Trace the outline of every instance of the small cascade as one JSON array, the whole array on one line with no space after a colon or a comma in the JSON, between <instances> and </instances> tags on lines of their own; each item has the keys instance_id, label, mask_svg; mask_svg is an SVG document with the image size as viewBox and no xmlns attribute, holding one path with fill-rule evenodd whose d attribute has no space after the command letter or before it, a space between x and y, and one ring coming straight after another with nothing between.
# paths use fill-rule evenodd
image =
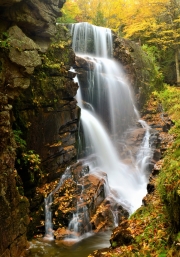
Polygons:
<instances>
[{"instance_id":1,"label":"small cascade","mask_svg":"<svg viewBox=\"0 0 180 257\"><path fill-rule=\"evenodd\" d=\"M117 227L119 223L118 211L116 210L112 210L112 214L114 219L114 227Z\"/></svg>"},{"instance_id":2,"label":"small cascade","mask_svg":"<svg viewBox=\"0 0 180 257\"><path fill-rule=\"evenodd\" d=\"M51 192L47 197L47 198L44 199L45 209L45 234L44 238L49 240L53 240L54 238L53 229L52 216L51 205L53 200L53 196Z\"/></svg>"},{"instance_id":3,"label":"small cascade","mask_svg":"<svg viewBox=\"0 0 180 257\"><path fill-rule=\"evenodd\" d=\"M91 231L91 226L88 212L88 208L87 207L84 203L82 196L81 196L79 200L77 202L77 211L73 214L73 218L71 220L69 224L68 229L73 232L70 237L76 238L76 239L83 235L83 234L87 233ZM83 193L83 185L82 187L82 195Z\"/></svg>"},{"instance_id":4,"label":"small cascade","mask_svg":"<svg viewBox=\"0 0 180 257\"><path fill-rule=\"evenodd\" d=\"M86 233L92 232L91 231L91 225L89 217L88 209L83 199L84 187L84 178L86 175L86 169L85 169L83 170L82 171L82 181L83 183L78 185L80 188L81 186L81 192L78 200L77 201L77 206L76 211L77 212L73 213L73 217L70 221L68 227L68 228L72 233L70 234L70 238L74 238L77 239L79 238Z\"/></svg>"},{"instance_id":5,"label":"small cascade","mask_svg":"<svg viewBox=\"0 0 180 257\"><path fill-rule=\"evenodd\" d=\"M137 164L138 168L141 172L147 176L146 172L148 169L147 165L149 164L148 160L150 160L152 156L153 153L149 142L150 136L150 128L145 121L141 120L139 120L139 122L146 131L144 138L138 153L137 158Z\"/></svg>"},{"instance_id":6,"label":"small cascade","mask_svg":"<svg viewBox=\"0 0 180 257\"><path fill-rule=\"evenodd\" d=\"M52 212L51 207L53 200L53 196L59 188L63 185L64 181L71 177L70 167L68 167L65 172L62 176L56 188L44 199L45 207L45 234L44 238L49 240L53 240L54 238L53 227L52 216Z\"/></svg>"}]
</instances>

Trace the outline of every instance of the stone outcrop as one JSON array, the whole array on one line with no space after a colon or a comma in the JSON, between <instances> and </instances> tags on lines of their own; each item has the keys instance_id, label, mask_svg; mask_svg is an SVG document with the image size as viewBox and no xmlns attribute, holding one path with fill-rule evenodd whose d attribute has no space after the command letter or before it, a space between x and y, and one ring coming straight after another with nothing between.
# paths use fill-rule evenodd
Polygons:
<instances>
[{"instance_id":1,"label":"stone outcrop","mask_svg":"<svg viewBox=\"0 0 180 257\"><path fill-rule=\"evenodd\" d=\"M123 66L125 72L130 83L133 88L138 109L142 110L149 97L151 92L156 88L156 90L162 88L162 78L158 74L151 60L138 44L132 41L114 36L114 58L120 61Z\"/></svg>"},{"instance_id":2,"label":"stone outcrop","mask_svg":"<svg viewBox=\"0 0 180 257\"><path fill-rule=\"evenodd\" d=\"M66 171L60 181L57 180L38 188L37 192L45 197L49 196L49 193L53 192L53 202L49 205L52 211L54 235L58 245L61 240L69 238L77 239L80 236L87 232L93 231L96 232L103 231L112 227L114 227L115 221L115 215L117 220L120 220L125 217L128 217L128 212L112 198L105 198L107 174L99 170L98 174L89 173L89 166L84 165L82 161L78 161L78 162L70 166ZM35 237L43 237L45 232L44 221L45 220L44 213L44 206L43 204L39 210L39 215L31 216L31 233L35 235ZM36 226L33 226L34 217L36 220ZM37 220L37 216L41 217L41 219Z\"/></svg>"},{"instance_id":3,"label":"stone outcrop","mask_svg":"<svg viewBox=\"0 0 180 257\"><path fill-rule=\"evenodd\" d=\"M76 73L69 71L74 61L74 54L70 47L71 41L68 31L62 26L58 25L56 37L45 52L40 54L42 62L34 71L30 81L30 85L27 89L25 95L23 91L15 101L14 106L14 120L13 127L16 133L21 130L26 140L26 149L29 150L33 149L33 152L28 151L25 156L21 144L18 148L16 166L21 181L19 185L20 192L24 186L24 193L30 201L30 208L31 222L28 231L28 236L31 238L36 231L35 229L41 219L41 210L44 206L44 194L37 190L37 186L42 186L60 177L68 165L77 160L76 141L78 129L79 109L76 105L76 101L74 97L78 88L77 84L72 81ZM37 157L37 153L41 161L40 169L36 168L32 170L32 164ZM36 158L31 163L27 163L24 157ZM21 160L20 164L17 159Z\"/></svg>"},{"instance_id":4,"label":"stone outcrop","mask_svg":"<svg viewBox=\"0 0 180 257\"><path fill-rule=\"evenodd\" d=\"M27 241L26 237L28 225L30 221L30 213L36 211L44 200L41 194L37 193L36 188L39 183L43 183L54 178L58 167L60 167L59 174L65 166L76 158L76 149L75 145L79 111L73 98L76 93L78 85L73 83L74 74L68 71L74 60L74 55L70 47L71 41L66 29L56 26L56 19L60 14L60 9L65 1L58 0L38 1L14 0L0 0L0 121L0 203L1 207L0 214L0 256L8 256L19 257L27 246ZM40 160L44 160L44 166L36 166L33 163L40 165ZM51 176L48 175L51 170L54 170ZM45 170L43 175L41 170Z\"/></svg>"},{"instance_id":5,"label":"stone outcrop","mask_svg":"<svg viewBox=\"0 0 180 257\"><path fill-rule=\"evenodd\" d=\"M19 27L27 34L31 36L44 37L50 38L50 36L54 36L56 32L56 20L60 15L60 9L64 5L65 0L50 0L46 1L40 0L15 0L7 1L1 0L0 7L1 5L1 19L7 21L3 23L8 26L13 23Z\"/></svg>"},{"instance_id":6,"label":"stone outcrop","mask_svg":"<svg viewBox=\"0 0 180 257\"><path fill-rule=\"evenodd\" d=\"M5 256L20 256L20 255L27 245L26 237L27 227L29 223L29 218L28 214L29 210L29 204L28 200L25 196L21 196L17 190L15 178L16 178L17 174L14 168L16 153L16 144L13 137L12 128L12 109L13 99L17 96L19 91L28 87L31 79L24 73L20 71L20 66L15 63L18 58L11 59L13 50L15 50L12 41L13 37L11 33L15 26L10 31L11 36L8 43L1 39L1 46L0 61L1 65L0 76L0 103L1 101L0 110L0 124L1 122L0 133L1 142L0 151L0 168L1 172L0 177L0 203L1 207L0 216L0 222L1 226L0 231L1 238L0 249L0 255ZM10 50L7 50L8 46Z\"/></svg>"}]
</instances>

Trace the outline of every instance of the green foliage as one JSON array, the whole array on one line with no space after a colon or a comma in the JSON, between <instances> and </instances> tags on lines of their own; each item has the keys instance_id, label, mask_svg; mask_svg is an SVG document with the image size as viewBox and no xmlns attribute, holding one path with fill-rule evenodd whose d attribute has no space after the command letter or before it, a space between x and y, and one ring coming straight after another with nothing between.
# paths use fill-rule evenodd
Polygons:
<instances>
[{"instance_id":1,"label":"green foliage","mask_svg":"<svg viewBox=\"0 0 180 257\"><path fill-rule=\"evenodd\" d=\"M79 7L78 7L77 3L71 0L66 0L66 1L62 9L61 10L62 16L59 18L57 20L58 23L73 23L77 22L77 18L80 13Z\"/></svg>"},{"instance_id":2,"label":"green foliage","mask_svg":"<svg viewBox=\"0 0 180 257\"><path fill-rule=\"evenodd\" d=\"M162 102L164 109L168 112L175 124L171 129L169 133L174 137L174 141L169 146L164 159L164 164L159 176L159 184L158 188L161 196L165 204L171 220L173 231L175 233L180 231L180 123L179 119L180 115L180 92L179 88L172 87L166 86L166 89L160 93L160 98Z\"/></svg>"},{"instance_id":3,"label":"green foliage","mask_svg":"<svg viewBox=\"0 0 180 257\"><path fill-rule=\"evenodd\" d=\"M27 150L26 147L26 142L23 138L22 140L22 135L23 135L22 131L18 130L13 130L14 138L16 142L18 150L18 154L17 163L22 166L27 168L28 169L36 171L41 169L40 168L39 166L41 162L40 158L38 154L35 154L33 150Z\"/></svg>"},{"instance_id":4,"label":"green foliage","mask_svg":"<svg viewBox=\"0 0 180 257\"><path fill-rule=\"evenodd\" d=\"M26 141L23 139L22 138L23 134L22 131L18 130L13 130L14 138L16 142L17 146L17 156L15 164L15 167L22 180L26 180L28 177L31 182L32 183L37 182L41 177L42 172L41 169L41 160L39 155L34 153L34 151L32 150L27 150L26 145ZM19 187L20 190L22 191L22 187ZM23 196L23 192L19 192L22 194Z\"/></svg>"},{"instance_id":5,"label":"green foliage","mask_svg":"<svg viewBox=\"0 0 180 257\"><path fill-rule=\"evenodd\" d=\"M38 154L35 154L33 150L30 150L25 153L22 153L22 159L21 159L23 163L23 164L26 168L31 170L35 172L40 171L42 170L40 168L41 160Z\"/></svg>"},{"instance_id":6,"label":"green foliage","mask_svg":"<svg viewBox=\"0 0 180 257\"><path fill-rule=\"evenodd\" d=\"M5 49L9 47L9 42L8 33L7 32L3 32L0 36L0 48Z\"/></svg>"},{"instance_id":7,"label":"green foliage","mask_svg":"<svg viewBox=\"0 0 180 257\"><path fill-rule=\"evenodd\" d=\"M167 255L167 253L161 253L157 256L160 257L166 257Z\"/></svg>"},{"instance_id":8,"label":"green foliage","mask_svg":"<svg viewBox=\"0 0 180 257\"><path fill-rule=\"evenodd\" d=\"M153 65L154 70L153 77L152 81L154 85L154 89L159 91L163 89L163 80L164 78L161 70L160 67L158 60L160 58L159 54L159 50L158 49L156 46L149 46L146 44L145 43L142 47L142 48L146 53L151 61Z\"/></svg>"},{"instance_id":9,"label":"green foliage","mask_svg":"<svg viewBox=\"0 0 180 257\"><path fill-rule=\"evenodd\" d=\"M158 59L160 58L159 53L160 55L159 50L157 46L150 46L146 44L143 44L142 48L148 55L152 62L156 63L158 66ZM158 68L159 70L159 67Z\"/></svg>"},{"instance_id":10,"label":"green foliage","mask_svg":"<svg viewBox=\"0 0 180 257\"><path fill-rule=\"evenodd\" d=\"M117 242L115 241L112 242L112 247L117 247Z\"/></svg>"},{"instance_id":11,"label":"green foliage","mask_svg":"<svg viewBox=\"0 0 180 257\"><path fill-rule=\"evenodd\" d=\"M106 20L104 16L104 14L101 7L102 3L98 3L98 6L97 6L95 15L92 19L92 23L98 26L106 26Z\"/></svg>"},{"instance_id":12,"label":"green foliage","mask_svg":"<svg viewBox=\"0 0 180 257\"><path fill-rule=\"evenodd\" d=\"M100 10L96 12L96 16L94 17L92 21L93 23L94 24L98 26L106 26L106 19L105 19L103 14Z\"/></svg>"},{"instance_id":13,"label":"green foliage","mask_svg":"<svg viewBox=\"0 0 180 257\"><path fill-rule=\"evenodd\" d=\"M14 138L18 147L22 149L25 149L26 147L26 142L23 138L22 140L22 134L23 134L21 130L13 130Z\"/></svg>"}]
</instances>

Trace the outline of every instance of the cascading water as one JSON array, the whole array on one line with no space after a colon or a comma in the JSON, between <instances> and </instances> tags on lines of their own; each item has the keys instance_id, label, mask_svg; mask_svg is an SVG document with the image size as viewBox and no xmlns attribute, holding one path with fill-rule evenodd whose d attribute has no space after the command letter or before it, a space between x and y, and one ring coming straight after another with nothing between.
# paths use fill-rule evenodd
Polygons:
<instances>
[{"instance_id":1,"label":"cascading water","mask_svg":"<svg viewBox=\"0 0 180 257\"><path fill-rule=\"evenodd\" d=\"M151 154L151 149L149 145L149 129L144 121L139 121L146 130L145 136L138 152L137 156L133 157L131 164L124 163L119 154L117 148L119 138L125 131L134 126L139 119L138 111L136 110L131 89L126 80L122 67L116 61L112 59L112 40L111 31L108 29L91 25L87 23L82 23L78 24L73 24L71 30L73 38L73 48L76 53L77 58L82 59L86 61L89 69L86 68L87 84L81 83L81 75L77 75L80 87L79 90L77 100L81 109L81 119L86 147L91 150L86 151L86 154L95 154L97 158L96 162L88 162L91 172L97 172L97 170L103 170L107 175L110 188L110 195L127 208L129 212L133 212L141 205L143 196L145 196L148 177L147 168ZM87 103L93 106L93 111L87 107ZM98 38L98 41L93 40Z\"/></svg>"},{"instance_id":2,"label":"cascading water","mask_svg":"<svg viewBox=\"0 0 180 257\"><path fill-rule=\"evenodd\" d=\"M112 39L111 30L107 28L103 28L95 26L91 26L90 24L86 23L77 23L72 25L71 33L73 36L73 40L72 47L74 50L76 54L92 54L97 57L101 56L102 57L107 57L112 55Z\"/></svg>"},{"instance_id":3,"label":"cascading water","mask_svg":"<svg viewBox=\"0 0 180 257\"><path fill-rule=\"evenodd\" d=\"M77 209L76 213L73 214L73 217L70 222L68 228L69 230L74 232L73 238L74 236L76 240L81 235L86 233L90 231L91 231L91 225L89 219L88 209L86 205L84 204L83 197L82 197L84 189L84 185L82 183L81 188L81 194L78 201L77 202ZM83 229L86 228L85 230ZM84 175L85 177L85 174Z\"/></svg>"},{"instance_id":4,"label":"cascading water","mask_svg":"<svg viewBox=\"0 0 180 257\"><path fill-rule=\"evenodd\" d=\"M45 207L45 234L44 238L48 240L53 240L54 238L53 228L52 215L51 207L53 200L53 196L62 185L66 179L67 180L70 176L71 178L71 172L69 167L67 167L66 171L65 171L60 180L56 188L44 199Z\"/></svg>"},{"instance_id":5,"label":"cascading water","mask_svg":"<svg viewBox=\"0 0 180 257\"><path fill-rule=\"evenodd\" d=\"M81 120L85 142L84 151L86 155L84 159L84 165L88 166L91 173L96 174L96 176L102 176L101 170L107 174L107 179L103 178L104 182L106 180L105 196L120 204L124 207L131 213L135 211L142 204L142 199L146 194L146 187L148 179L147 167L152 154L149 142L150 133L149 128L144 121L140 120L138 112L133 101L133 95L130 87L125 78L123 70L120 64L113 60L112 55L113 52L111 31L108 29L91 25L87 23L72 24L71 32L73 39L73 48L76 54L77 61L82 60L86 65L86 84L82 78L81 73L77 71L76 83L78 81L80 87L78 90L76 98L81 109ZM135 156L128 149L130 162L126 163L121 157L118 148L122 141L120 138L128 131L134 127L138 121L146 132L143 140ZM73 215L73 217L69 224L69 230L74 230L78 235L80 225L79 220L82 220L82 215L85 222L90 226L87 207L83 205L83 200L81 197L77 203L77 210ZM52 231L52 225L51 216L50 207L47 207L46 222L46 236L49 235L49 231ZM113 210L114 222L117 226L118 220L117 210ZM52 202L46 199L46 206L50 206ZM57 191L57 187L49 196L50 198ZM58 188L62 185L64 178L61 179ZM87 158L91 155L95 156L95 158ZM128 148L124 141L124 148ZM50 232L51 239L54 236Z\"/></svg>"}]
</instances>

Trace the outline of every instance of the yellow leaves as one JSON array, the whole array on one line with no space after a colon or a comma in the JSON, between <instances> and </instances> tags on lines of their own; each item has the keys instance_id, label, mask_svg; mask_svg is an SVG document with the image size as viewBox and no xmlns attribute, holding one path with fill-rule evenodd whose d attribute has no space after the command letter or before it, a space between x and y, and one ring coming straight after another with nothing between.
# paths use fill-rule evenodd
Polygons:
<instances>
[{"instance_id":1,"label":"yellow leaves","mask_svg":"<svg viewBox=\"0 0 180 257\"><path fill-rule=\"evenodd\" d=\"M130 7L128 7L128 3L127 2L126 9L126 13L125 11L122 18L122 22L125 26L125 29L126 37L130 37L136 33L141 31L150 30L156 32L158 27L157 28L158 25L156 21L157 16L161 14L164 10L165 3L167 3L167 0L161 0L163 1L155 0L148 0L146 1L136 1L132 3Z\"/></svg>"},{"instance_id":2,"label":"yellow leaves","mask_svg":"<svg viewBox=\"0 0 180 257\"><path fill-rule=\"evenodd\" d=\"M172 46L180 45L180 31L179 27L180 17L180 5L178 1L173 6L173 2L168 0L149 0L145 1L135 1L129 9L126 5L127 11L123 15L121 19L124 26L125 37L132 37L135 39L141 38L145 41L151 43L160 45L165 51L167 47Z\"/></svg>"},{"instance_id":3,"label":"yellow leaves","mask_svg":"<svg viewBox=\"0 0 180 257\"><path fill-rule=\"evenodd\" d=\"M174 3L174 2L167 0L119 0L106 0L102 1L98 0L67 0L62 11L67 18L68 23L78 21L88 22L100 26L108 27L119 33L125 37L139 40L139 38L147 42L160 45L165 51L167 47L174 45L175 46L180 44L180 30L179 26L180 20L179 2Z\"/></svg>"},{"instance_id":4,"label":"yellow leaves","mask_svg":"<svg viewBox=\"0 0 180 257\"><path fill-rule=\"evenodd\" d=\"M68 23L76 22L76 20L77 16L81 14L81 12L76 2L77 1L70 0L66 0L66 1L62 9L61 10L62 14L62 18L59 18L58 20L59 22Z\"/></svg>"},{"instance_id":5,"label":"yellow leaves","mask_svg":"<svg viewBox=\"0 0 180 257\"><path fill-rule=\"evenodd\" d=\"M40 224L44 226L45 225L45 221L42 221L41 219L40 223L42 223Z\"/></svg>"}]
</instances>

